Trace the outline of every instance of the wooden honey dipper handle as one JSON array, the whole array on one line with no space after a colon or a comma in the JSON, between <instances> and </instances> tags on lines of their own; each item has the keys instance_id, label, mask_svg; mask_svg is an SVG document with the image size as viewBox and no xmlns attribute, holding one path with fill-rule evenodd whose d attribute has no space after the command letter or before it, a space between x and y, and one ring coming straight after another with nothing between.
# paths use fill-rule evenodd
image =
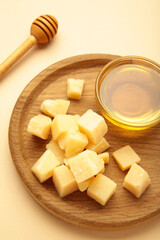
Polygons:
<instances>
[{"instance_id":1,"label":"wooden honey dipper handle","mask_svg":"<svg viewBox=\"0 0 160 240\"><path fill-rule=\"evenodd\" d=\"M30 32L31 34L23 43L0 64L0 77L4 75L7 70L23 56L31 47L37 43L41 44L46 43L47 43L52 40L55 35L56 35L58 27L58 24L57 19L50 15L43 15L39 17L32 23Z\"/></svg>"},{"instance_id":2,"label":"wooden honey dipper handle","mask_svg":"<svg viewBox=\"0 0 160 240\"><path fill-rule=\"evenodd\" d=\"M18 59L19 59L34 45L37 41L35 37L31 35L12 53L0 64L0 77L4 75L12 65L18 61Z\"/></svg>"}]
</instances>

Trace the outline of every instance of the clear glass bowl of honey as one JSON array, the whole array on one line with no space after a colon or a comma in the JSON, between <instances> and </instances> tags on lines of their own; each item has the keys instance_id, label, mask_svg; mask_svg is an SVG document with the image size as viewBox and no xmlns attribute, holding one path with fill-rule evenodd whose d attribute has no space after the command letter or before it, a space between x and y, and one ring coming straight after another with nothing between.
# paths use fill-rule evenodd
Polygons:
<instances>
[{"instance_id":1,"label":"clear glass bowl of honey","mask_svg":"<svg viewBox=\"0 0 160 240\"><path fill-rule=\"evenodd\" d=\"M138 130L145 129L160 123L160 65L153 61L149 59L141 57L135 56L125 56L110 62L106 65L103 68L97 76L95 89L96 93L96 99L100 110L103 116L114 124L119 126L123 128Z\"/></svg>"}]
</instances>

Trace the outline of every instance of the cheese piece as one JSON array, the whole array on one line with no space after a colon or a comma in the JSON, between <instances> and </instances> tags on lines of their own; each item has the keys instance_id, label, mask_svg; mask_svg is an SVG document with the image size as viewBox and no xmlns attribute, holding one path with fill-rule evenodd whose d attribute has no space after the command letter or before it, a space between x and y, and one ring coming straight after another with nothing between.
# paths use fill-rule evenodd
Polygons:
<instances>
[{"instance_id":1,"label":"cheese piece","mask_svg":"<svg viewBox=\"0 0 160 240\"><path fill-rule=\"evenodd\" d=\"M31 170L39 180L42 183L51 177L52 177L53 171L53 169L59 166L60 164L60 163L55 156L51 150L46 150L43 154L35 163L32 167Z\"/></svg>"},{"instance_id":2,"label":"cheese piece","mask_svg":"<svg viewBox=\"0 0 160 240\"><path fill-rule=\"evenodd\" d=\"M85 147L88 143L88 139L87 138L85 134L84 136L84 134L77 131L69 131L66 133L65 142L65 155L68 159L69 158L83 151Z\"/></svg>"},{"instance_id":3,"label":"cheese piece","mask_svg":"<svg viewBox=\"0 0 160 240\"><path fill-rule=\"evenodd\" d=\"M64 197L78 190L78 187L74 177L72 173L65 165L62 165L54 169L53 174L53 182L58 193L60 197Z\"/></svg>"},{"instance_id":4,"label":"cheese piece","mask_svg":"<svg viewBox=\"0 0 160 240\"><path fill-rule=\"evenodd\" d=\"M80 100L82 93L84 85L84 79L77 79L69 78L67 81L67 97L71 99Z\"/></svg>"},{"instance_id":5,"label":"cheese piece","mask_svg":"<svg viewBox=\"0 0 160 240\"><path fill-rule=\"evenodd\" d=\"M30 119L28 126L27 131L32 134L43 139L47 139L50 133L51 125L51 118L47 116L40 114L37 115Z\"/></svg>"},{"instance_id":6,"label":"cheese piece","mask_svg":"<svg viewBox=\"0 0 160 240\"><path fill-rule=\"evenodd\" d=\"M41 105L40 108L43 113L51 117L55 117L58 114L66 114L68 110L70 103L70 101L61 99L56 99L58 100L44 100Z\"/></svg>"},{"instance_id":7,"label":"cheese piece","mask_svg":"<svg viewBox=\"0 0 160 240\"><path fill-rule=\"evenodd\" d=\"M99 158L96 152L88 150L85 150L74 157L70 159L68 164L77 182L78 183L82 182L92 177L97 174L103 169L104 165L104 164L103 160Z\"/></svg>"},{"instance_id":8,"label":"cheese piece","mask_svg":"<svg viewBox=\"0 0 160 240\"><path fill-rule=\"evenodd\" d=\"M109 144L103 136L101 139L97 144L89 143L88 144L85 148L93 151L97 152L98 154L103 152L107 149L108 149L110 145Z\"/></svg>"},{"instance_id":9,"label":"cheese piece","mask_svg":"<svg viewBox=\"0 0 160 240\"><path fill-rule=\"evenodd\" d=\"M124 187L134 195L138 198L140 198L140 197L149 185L151 182L150 178L147 172L141 167L135 163L134 163L129 170L127 174L124 179L123 186Z\"/></svg>"},{"instance_id":10,"label":"cheese piece","mask_svg":"<svg viewBox=\"0 0 160 240\"><path fill-rule=\"evenodd\" d=\"M108 164L109 162L109 153L107 152L103 152L105 153L98 154L99 158L103 159L104 163L104 164Z\"/></svg>"},{"instance_id":11,"label":"cheese piece","mask_svg":"<svg viewBox=\"0 0 160 240\"><path fill-rule=\"evenodd\" d=\"M106 123L103 117L98 114L90 109L84 113L80 118L78 121L78 126L81 132L87 135L89 142L94 143L92 144L97 144L107 132L108 130L107 124Z\"/></svg>"},{"instance_id":12,"label":"cheese piece","mask_svg":"<svg viewBox=\"0 0 160 240\"><path fill-rule=\"evenodd\" d=\"M140 158L135 152L129 145L126 146L119 149L114 152L113 151L113 156L118 164L121 170L124 171L130 168L133 163L139 163L141 159Z\"/></svg>"},{"instance_id":13,"label":"cheese piece","mask_svg":"<svg viewBox=\"0 0 160 240\"><path fill-rule=\"evenodd\" d=\"M117 184L113 181L104 175L100 173L99 173L90 184L87 190L87 193L89 197L90 197L99 203L104 206L114 193L116 189Z\"/></svg>"},{"instance_id":14,"label":"cheese piece","mask_svg":"<svg viewBox=\"0 0 160 240\"><path fill-rule=\"evenodd\" d=\"M64 163L65 153L59 146L57 142L52 139L46 146L46 149L50 149L54 154L56 157L60 162L62 164Z\"/></svg>"},{"instance_id":15,"label":"cheese piece","mask_svg":"<svg viewBox=\"0 0 160 240\"><path fill-rule=\"evenodd\" d=\"M74 126L60 136L58 139L58 143L60 147L60 148L64 150L66 145L66 137L68 132L70 132L74 133L75 131L78 132L79 132L78 124L74 125L72 125ZM81 117L78 115L73 115L75 119L76 123L79 119Z\"/></svg>"},{"instance_id":16,"label":"cheese piece","mask_svg":"<svg viewBox=\"0 0 160 240\"><path fill-rule=\"evenodd\" d=\"M78 129L77 120L77 115L75 118L75 115L71 115L67 114L65 115L60 114L56 115L56 116L51 124L51 128L53 139L56 140L63 134L69 130L70 129Z\"/></svg>"},{"instance_id":17,"label":"cheese piece","mask_svg":"<svg viewBox=\"0 0 160 240\"><path fill-rule=\"evenodd\" d=\"M94 177L92 177L82 182L78 183L77 182L79 190L82 192L84 192L89 186L92 181L93 181Z\"/></svg>"}]
</instances>

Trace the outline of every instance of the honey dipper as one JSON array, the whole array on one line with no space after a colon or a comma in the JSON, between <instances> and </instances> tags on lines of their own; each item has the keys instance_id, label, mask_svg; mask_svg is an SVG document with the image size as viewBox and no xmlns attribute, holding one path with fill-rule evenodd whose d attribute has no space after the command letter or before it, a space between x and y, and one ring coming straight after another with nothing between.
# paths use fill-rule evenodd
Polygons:
<instances>
[{"instance_id":1,"label":"honey dipper","mask_svg":"<svg viewBox=\"0 0 160 240\"><path fill-rule=\"evenodd\" d=\"M55 35L56 35L58 27L58 23L55 17L54 17L50 15L42 15L35 19L31 26L30 31L30 36L9 56L0 64L0 77L21 57L34 45L37 44L35 43L42 44L47 43L52 40Z\"/></svg>"}]
</instances>

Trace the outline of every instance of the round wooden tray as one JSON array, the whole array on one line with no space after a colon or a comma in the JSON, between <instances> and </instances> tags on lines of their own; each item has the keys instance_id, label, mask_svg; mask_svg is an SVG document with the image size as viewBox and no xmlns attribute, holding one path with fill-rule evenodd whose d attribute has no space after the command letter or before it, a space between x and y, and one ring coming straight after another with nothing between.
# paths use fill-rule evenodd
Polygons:
<instances>
[{"instance_id":1,"label":"round wooden tray","mask_svg":"<svg viewBox=\"0 0 160 240\"><path fill-rule=\"evenodd\" d=\"M80 78L85 79L85 85L83 95L80 101L71 100L71 104L69 110L69 114L83 114L86 110L90 108L99 113L95 100L95 80L98 73L106 63L117 58L118 56L103 54L88 54L69 58L54 64L49 67L36 76L25 88L18 99L13 111L10 122L9 131L9 142L11 154L16 168L25 186L29 192L38 203L49 212L58 217L68 222L81 226L97 229L116 229L129 227L143 222L160 213L160 163L159 159L160 153L160 125L141 131L132 131L119 128L107 121L109 128L106 138L112 147L109 148L110 158L110 163L106 165L105 174L118 184L116 192L104 207L103 207L87 196L86 192L82 193L78 191L62 199L58 196L51 179L42 184L38 181L31 171L31 167L36 160L40 157L45 150L45 146L49 141L42 140L27 133L26 129L30 118L40 113L40 105L43 100L48 99L56 99L60 98L67 99L66 92L66 80L69 78ZM138 199L121 186L126 173L121 171L112 156L112 152L128 144L137 152L137 154L141 157L141 161L140 165L148 172L151 178L151 184L144 194Z\"/></svg>"}]
</instances>

